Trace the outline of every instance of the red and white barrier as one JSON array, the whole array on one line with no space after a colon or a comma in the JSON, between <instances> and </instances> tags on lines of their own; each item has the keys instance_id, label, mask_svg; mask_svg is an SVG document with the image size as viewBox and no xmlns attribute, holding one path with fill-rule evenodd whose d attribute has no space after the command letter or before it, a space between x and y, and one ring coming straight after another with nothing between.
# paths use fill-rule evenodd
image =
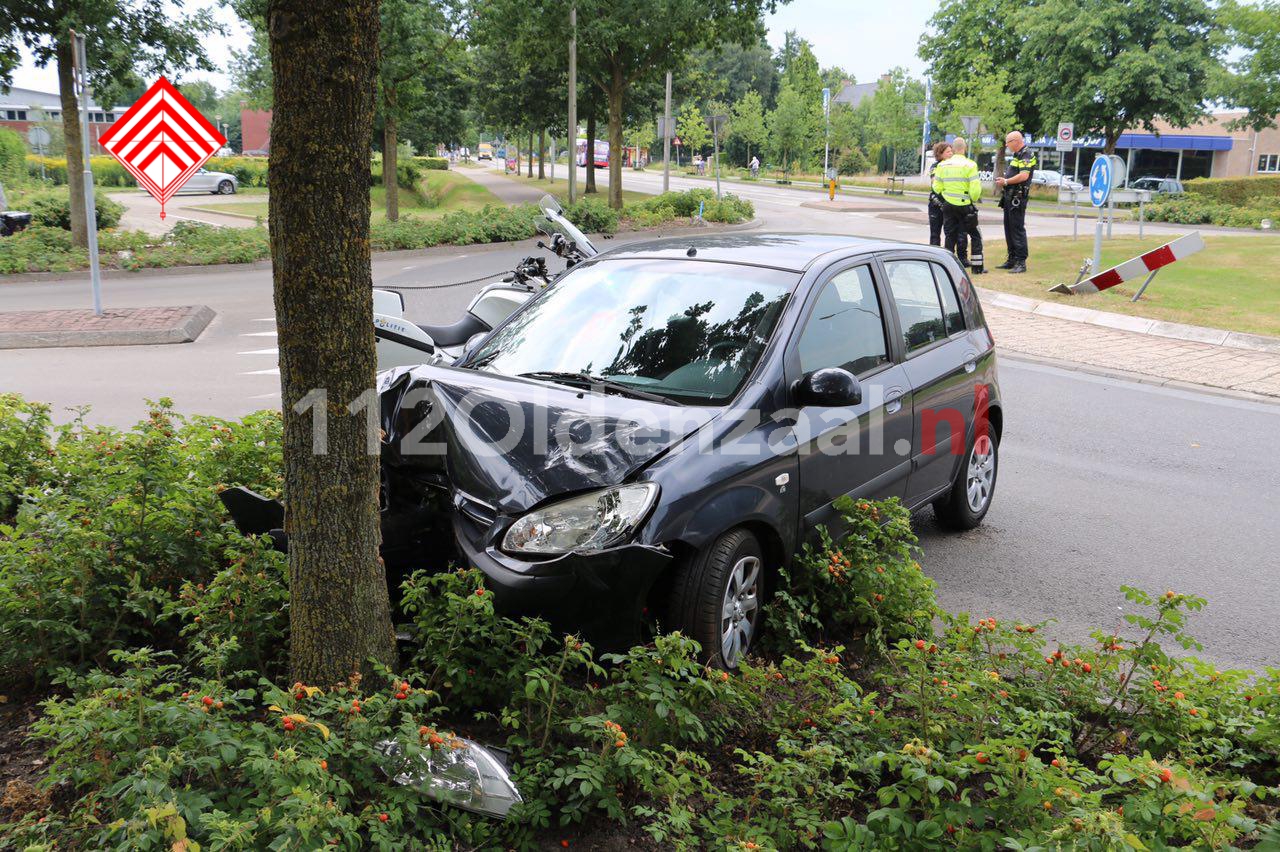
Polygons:
<instances>
[{"instance_id":1,"label":"red and white barrier","mask_svg":"<svg viewBox=\"0 0 1280 852\"><path fill-rule=\"evenodd\" d=\"M1087 294L1100 292L1122 283L1148 275L1165 266L1189 256L1205 248L1201 235L1196 231L1164 245L1072 285L1058 284L1049 291L1067 294Z\"/></svg>"}]
</instances>

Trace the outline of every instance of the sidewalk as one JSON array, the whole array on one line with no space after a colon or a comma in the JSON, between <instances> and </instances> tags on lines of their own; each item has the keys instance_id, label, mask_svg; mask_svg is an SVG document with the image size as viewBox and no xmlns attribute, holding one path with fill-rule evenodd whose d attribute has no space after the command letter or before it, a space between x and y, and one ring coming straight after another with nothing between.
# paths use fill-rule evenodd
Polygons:
<instances>
[{"instance_id":1,"label":"sidewalk","mask_svg":"<svg viewBox=\"0 0 1280 852\"><path fill-rule=\"evenodd\" d=\"M1174 339L1058 318L984 303L984 312L995 338L998 350L1078 365L1091 372L1124 374L1128 377L1165 386L1201 390L1212 388L1240 395L1253 395L1280 400L1280 354L1200 342Z\"/></svg>"},{"instance_id":2,"label":"sidewalk","mask_svg":"<svg viewBox=\"0 0 1280 852\"><path fill-rule=\"evenodd\" d=\"M492 169L464 168L453 169L454 173L459 174L486 188L506 204L537 203L547 191L543 187L522 185L518 182L510 179L500 172Z\"/></svg>"}]
</instances>

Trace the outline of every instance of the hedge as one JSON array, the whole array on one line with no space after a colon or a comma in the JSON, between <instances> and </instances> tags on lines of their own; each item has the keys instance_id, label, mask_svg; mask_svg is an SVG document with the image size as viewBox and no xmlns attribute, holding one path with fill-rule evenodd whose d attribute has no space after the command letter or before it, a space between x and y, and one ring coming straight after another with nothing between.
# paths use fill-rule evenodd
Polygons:
<instances>
[{"instance_id":1,"label":"hedge","mask_svg":"<svg viewBox=\"0 0 1280 852\"><path fill-rule=\"evenodd\" d=\"M225 172L233 175L241 187L267 187L268 159L263 157L211 157L204 166L209 170ZM92 156L91 161L96 186L108 187L132 187L137 185L132 175L112 156ZM46 178L56 185L65 185L67 181L66 159L26 155L26 174L33 178L39 178L43 164ZM411 160L402 159L398 164L399 184L406 188L414 188L426 169L447 169L447 161L439 158L411 158ZM381 163L376 161L370 166L374 185L381 184ZM3 175L3 153L0 151L0 175Z\"/></svg>"},{"instance_id":2,"label":"hedge","mask_svg":"<svg viewBox=\"0 0 1280 852\"><path fill-rule=\"evenodd\" d=\"M1260 200L1270 200L1275 203L1280 203L1280 175L1256 175L1251 177L1237 178L1198 178L1185 182L1185 188L1188 193L1221 203L1237 205L1247 205Z\"/></svg>"},{"instance_id":3,"label":"hedge","mask_svg":"<svg viewBox=\"0 0 1280 852\"><path fill-rule=\"evenodd\" d=\"M6 128L0 128L0 184L12 185L21 182L25 176L24 160L26 149L21 136L16 132Z\"/></svg>"},{"instance_id":4,"label":"hedge","mask_svg":"<svg viewBox=\"0 0 1280 852\"><path fill-rule=\"evenodd\" d=\"M1148 217L1153 221L1163 221L1184 224L1206 224L1215 226L1259 229L1263 220L1270 220L1273 228L1280 226L1280 198L1256 198L1245 204L1225 203L1191 193L1183 196L1159 196L1146 208Z\"/></svg>"}]
</instances>

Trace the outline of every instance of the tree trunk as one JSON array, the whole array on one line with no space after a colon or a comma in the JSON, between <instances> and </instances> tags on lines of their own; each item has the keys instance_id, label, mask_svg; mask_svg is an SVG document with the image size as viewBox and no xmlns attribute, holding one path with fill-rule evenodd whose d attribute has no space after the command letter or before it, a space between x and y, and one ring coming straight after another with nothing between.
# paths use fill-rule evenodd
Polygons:
<instances>
[{"instance_id":1,"label":"tree trunk","mask_svg":"<svg viewBox=\"0 0 1280 852\"><path fill-rule=\"evenodd\" d=\"M385 193L385 201L386 217L388 221L397 221L399 213L398 198L398 129L395 115L396 103L394 86L387 86L386 107L384 120L383 157L383 181Z\"/></svg>"},{"instance_id":2,"label":"tree trunk","mask_svg":"<svg viewBox=\"0 0 1280 852\"><path fill-rule=\"evenodd\" d=\"M609 144L609 206L617 211L623 208L622 196L622 120L623 96L625 85L620 68L615 68L613 74L608 94L609 110L608 122Z\"/></svg>"},{"instance_id":3,"label":"tree trunk","mask_svg":"<svg viewBox=\"0 0 1280 852\"><path fill-rule=\"evenodd\" d=\"M539 180L545 179L545 164L544 166L546 143L546 133L545 128L540 131L538 153L538 176Z\"/></svg>"},{"instance_id":4,"label":"tree trunk","mask_svg":"<svg viewBox=\"0 0 1280 852\"><path fill-rule=\"evenodd\" d=\"M325 687L367 668L371 659L393 666L395 649L385 572L379 557L378 471L377 434L369 435L365 405L377 403L373 395L376 361L371 314L369 155L372 139L379 18L378 0L270 0L268 14L274 85L274 110L269 171L269 218L284 423L284 451L290 583L291 669L294 680ZM304 398L313 392L328 396L309 405ZM313 430L313 421L327 425L324 431Z\"/></svg>"},{"instance_id":5,"label":"tree trunk","mask_svg":"<svg viewBox=\"0 0 1280 852\"><path fill-rule=\"evenodd\" d=\"M594 148L595 137L597 130L597 123L594 113L589 113L587 120L587 137L584 156L586 173L584 192L588 194L597 193L597 189L595 177Z\"/></svg>"},{"instance_id":6,"label":"tree trunk","mask_svg":"<svg viewBox=\"0 0 1280 852\"><path fill-rule=\"evenodd\" d=\"M1003 176L1005 169L1005 165L1007 149L1005 144L1001 143L996 150L993 165L993 178ZM999 191L997 191L996 195L1000 195Z\"/></svg>"},{"instance_id":7,"label":"tree trunk","mask_svg":"<svg viewBox=\"0 0 1280 852\"><path fill-rule=\"evenodd\" d=\"M74 84L73 49L68 34L58 39L56 52L62 114L62 123L65 142L68 186L70 197L69 211L73 245L87 249L88 237L84 198L83 160L79 106Z\"/></svg>"},{"instance_id":8,"label":"tree trunk","mask_svg":"<svg viewBox=\"0 0 1280 852\"><path fill-rule=\"evenodd\" d=\"M1104 153L1108 155L1114 155L1120 134L1119 130L1112 128L1104 128Z\"/></svg>"},{"instance_id":9,"label":"tree trunk","mask_svg":"<svg viewBox=\"0 0 1280 852\"><path fill-rule=\"evenodd\" d=\"M532 180L533 174L534 152L534 133L530 130L529 138L527 177Z\"/></svg>"}]
</instances>

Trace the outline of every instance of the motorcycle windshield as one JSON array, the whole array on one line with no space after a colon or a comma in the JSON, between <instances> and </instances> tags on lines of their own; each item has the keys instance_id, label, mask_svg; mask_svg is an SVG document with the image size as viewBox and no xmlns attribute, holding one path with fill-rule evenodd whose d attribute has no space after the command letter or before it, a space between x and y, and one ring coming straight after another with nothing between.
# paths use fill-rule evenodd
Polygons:
<instances>
[{"instance_id":1,"label":"motorcycle windshield","mask_svg":"<svg viewBox=\"0 0 1280 852\"><path fill-rule=\"evenodd\" d=\"M580 250L588 257L592 257L598 254L598 250L585 235L563 215L563 211L558 201L552 196L548 194L543 196L538 205L544 214L547 225L575 243Z\"/></svg>"}]
</instances>

